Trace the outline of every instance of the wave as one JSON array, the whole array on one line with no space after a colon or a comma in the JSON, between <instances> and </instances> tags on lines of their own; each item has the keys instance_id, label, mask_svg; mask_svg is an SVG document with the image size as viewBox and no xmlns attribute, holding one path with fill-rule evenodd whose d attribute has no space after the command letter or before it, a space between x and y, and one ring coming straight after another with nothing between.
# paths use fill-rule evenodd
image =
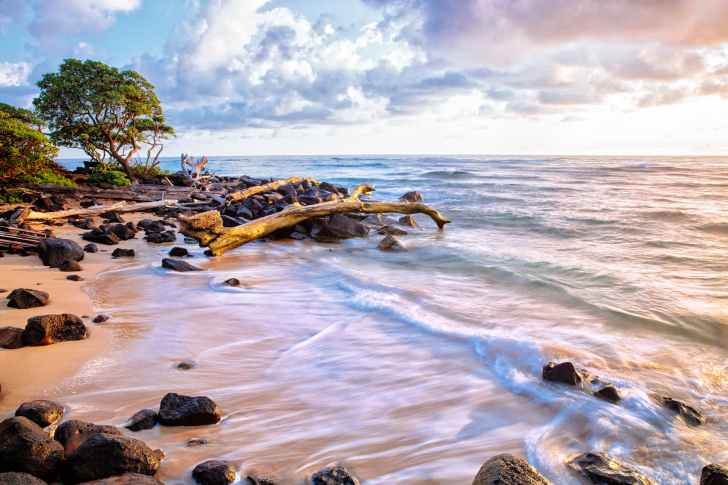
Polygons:
<instances>
[{"instance_id":1,"label":"wave","mask_svg":"<svg viewBox=\"0 0 728 485\"><path fill-rule=\"evenodd\" d=\"M713 223L701 225L696 227L697 230L711 234L719 235L728 236L728 222L724 223Z\"/></svg>"},{"instance_id":2,"label":"wave","mask_svg":"<svg viewBox=\"0 0 728 485\"><path fill-rule=\"evenodd\" d=\"M453 179L463 179L472 177L476 177L476 175L472 173L465 171L430 171L432 172L427 172L421 175L423 177L430 178Z\"/></svg>"}]
</instances>

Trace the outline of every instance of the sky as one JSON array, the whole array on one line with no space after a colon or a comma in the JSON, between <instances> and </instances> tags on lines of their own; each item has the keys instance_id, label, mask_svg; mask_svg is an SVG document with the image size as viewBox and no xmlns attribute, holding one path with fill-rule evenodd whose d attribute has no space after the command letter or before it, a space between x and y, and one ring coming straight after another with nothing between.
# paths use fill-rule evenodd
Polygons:
<instances>
[{"instance_id":1,"label":"sky","mask_svg":"<svg viewBox=\"0 0 728 485\"><path fill-rule=\"evenodd\" d=\"M135 70L151 82L178 137L165 143L165 157L185 153L196 155L419 154L626 155L728 155L728 2L724 0L0 0L0 101L30 109L42 74L56 71L65 58L92 59L123 69ZM84 157L81 151L63 149L61 158Z\"/></svg>"}]
</instances>

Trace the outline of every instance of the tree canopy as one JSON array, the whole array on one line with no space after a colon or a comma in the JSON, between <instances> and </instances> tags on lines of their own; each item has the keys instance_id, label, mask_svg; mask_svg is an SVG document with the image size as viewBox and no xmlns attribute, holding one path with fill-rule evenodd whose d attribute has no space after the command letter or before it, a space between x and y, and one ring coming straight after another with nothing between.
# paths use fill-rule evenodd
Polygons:
<instances>
[{"instance_id":1,"label":"tree canopy","mask_svg":"<svg viewBox=\"0 0 728 485\"><path fill-rule=\"evenodd\" d=\"M57 73L45 74L37 84L42 92L33 102L39 117L48 123L51 138L56 145L81 149L95 161L119 163L131 180L133 178L130 161L147 145L147 166L156 164L163 147L162 141L174 135L173 128L165 124L164 114L159 101L154 92L154 87L134 70L120 71L103 63L91 60L66 59Z\"/></svg>"}]
</instances>

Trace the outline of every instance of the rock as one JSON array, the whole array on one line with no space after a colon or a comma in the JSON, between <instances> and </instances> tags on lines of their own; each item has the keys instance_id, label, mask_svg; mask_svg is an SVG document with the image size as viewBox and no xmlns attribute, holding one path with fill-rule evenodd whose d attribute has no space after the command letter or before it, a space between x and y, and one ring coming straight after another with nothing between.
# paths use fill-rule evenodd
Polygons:
<instances>
[{"instance_id":1,"label":"rock","mask_svg":"<svg viewBox=\"0 0 728 485\"><path fill-rule=\"evenodd\" d=\"M90 253L94 253L98 252L98 248L95 244L91 243L84 246L83 251Z\"/></svg>"},{"instance_id":2,"label":"rock","mask_svg":"<svg viewBox=\"0 0 728 485\"><path fill-rule=\"evenodd\" d=\"M256 485L278 485L274 479L262 476L256 476L247 476L246 480L249 484Z\"/></svg>"},{"instance_id":3,"label":"rock","mask_svg":"<svg viewBox=\"0 0 728 485\"><path fill-rule=\"evenodd\" d=\"M82 200L79 204L81 207L86 208L93 207L91 206L102 205L94 198Z\"/></svg>"},{"instance_id":4,"label":"rock","mask_svg":"<svg viewBox=\"0 0 728 485\"><path fill-rule=\"evenodd\" d=\"M21 309L26 309L46 306L49 301L49 294L38 290L26 289L14 289L7 297L9 301L7 305L9 307Z\"/></svg>"},{"instance_id":5,"label":"rock","mask_svg":"<svg viewBox=\"0 0 728 485\"><path fill-rule=\"evenodd\" d=\"M157 243L157 244L169 242L176 242L176 235L174 231L170 230L159 233L153 232L148 232L146 238L148 243Z\"/></svg>"},{"instance_id":6,"label":"rock","mask_svg":"<svg viewBox=\"0 0 728 485\"><path fill-rule=\"evenodd\" d=\"M43 238L37 246L38 255L46 266L53 266L61 261L70 259L76 261L84 260L84 252L76 242L68 239L56 238Z\"/></svg>"},{"instance_id":7,"label":"rock","mask_svg":"<svg viewBox=\"0 0 728 485\"><path fill-rule=\"evenodd\" d=\"M242 282L239 279L235 278L231 278L227 280L225 282L228 286L238 287L242 286Z\"/></svg>"},{"instance_id":8,"label":"rock","mask_svg":"<svg viewBox=\"0 0 728 485\"><path fill-rule=\"evenodd\" d=\"M205 438L195 438L188 440L187 445L188 447L205 445L209 443L209 439Z\"/></svg>"},{"instance_id":9,"label":"rock","mask_svg":"<svg viewBox=\"0 0 728 485\"><path fill-rule=\"evenodd\" d=\"M419 202L424 201L424 198L421 193L420 193L416 191L412 191L406 193L398 199L401 201L410 203L415 202Z\"/></svg>"},{"instance_id":10,"label":"rock","mask_svg":"<svg viewBox=\"0 0 728 485\"><path fill-rule=\"evenodd\" d=\"M83 229L89 230L93 228L94 227L94 223L93 219L89 218L90 219L85 219L79 222L77 225L78 228Z\"/></svg>"},{"instance_id":11,"label":"rock","mask_svg":"<svg viewBox=\"0 0 728 485\"><path fill-rule=\"evenodd\" d=\"M195 367L196 363L192 361L183 361L176 364L176 368L180 369L181 370L189 370Z\"/></svg>"},{"instance_id":12,"label":"rock","mask_svg":"<svg viewBox=\"0 0 728 485\"><path fill-rule=\"evenodd\" d=\"M223 227L230 228L239 226L245 223L245 221L241 219L239 219L225 215L220 216L223 222Z\"/></svg>"},{"instance_id":13,"label":"rock","mask_svg":"<svg viewBox=\"0 0 728 485\"><path fill-rule=\"evenodd\" d=\"M627 467L607 454L598 452L590 452L578 456L568 463L570 466L579 472L589 481L594 484L617 485L657 485L652 480L637 470Z\"/></svg>"},{"instance_id":14,"label":"rock","mask_svg":"<svg viewBox=\"0 0 728 485\"><path fill-rule=\"evenodd\" d=\"M83 279L81 276L77 275L70 275L66 277L67 280L76 281L76 282L81 281L83 281Z\"/></svg>"},{"instance_id":15,"label":"rock","mask_svg":"<svg viewBox=\"0 0 728 485\"><path fill-rule=\"evenodd\" d=\"M388 235L380 241L377 247L381 250L388 251L407 251L406 247L398 240L392 235Z\"/></svg>"},{"instance_id":16,"label":"rock","mask_svg":"<svg viewBox=\"0 0 728 485\"><path fill-rule=\"evenodd\" d=\"M339 239L347 239L357 237L365 237L369 232L369 228L341 214L333 214L325 225L321 229L316 237L319 239L323 237L327 237Z\"/></svg>"},{"instance_id":17,"label":"rock","mask_svg":"<svg viewBox=\"0 0 728 485\"><path fill-rule=\"evenodd\" d=\"M110 223L122 223L122 225L125 221L122 217L120 213L117 211L113 211L109 212L106 212L99 215L104 218L109 220Z\"/></svg>"},{"instance_id":18,"label":"rock","mask_svg":"<svg viewBox=\"0 0 728 485\"><path fill-rule=\"evenodd\" d=\"M235 217L244 219L248 220L252 220L253 219L253 215L251 211L251 210L244 206L241 206L237 208L236 215Z\"/></svg>"},{"instance_id":19,"label":"rock","mask_svg":"<svg viewBox=\"0 0 728 485\"><path fill-rule=\"evenodd\" d=\"M297 231L295 231L291 233L289 237L292 239L297 240L304 240L308 238L309 237L305 234Z\"/></svg>"},{"instance_id":20,"label":"rock","mask_svg":"<svg viewBox=\"0 0 728 485\"><path fill-rule=\"evenodd\" d=\"M0 485L46 485L46 482L26 473L9 472L5 473L0 473Z\"/></svg>"},{"instance_id":21,"label":"rock","mask_svg":"<svg viewBox=\"0 0 728 485\"><path fill-rule=\"evenodd\" d=\"M97 324L99 323L103 323L109 320L110 320L111 317L107 315L99 314L92 320L92 322Z\"/></svg>"},{"instance_id":22,"label":"rock","mask_svg":"<svg viewBox=\"0 0 728 485\"><path fill-rule=\"evenodd\" d=\"M133 432L136 432L153 428L158 423L158 414L154 411L147 408L136 413L131 417L130 422L125 428Z\"/></svg>"},{"instance_id":23,"label":"rock","mask_svg":"<svg viewBox=\"0 0 728 485\"><path fill-rule=\"evenodd\" d=\"M406 235L409 233L408 232L402 229L398 228L394 226L386 226L376 232L379 233L377 234L384 235L401 236Z\"/></svg>"},{"instance_id":24,"label":"rock","mask_svg":"<svg viewBox=\"0 0 728 485\"><path fill-rule=\"evenodd\" d=\"M20 472L27 473L46 481L50 481L54 479L63 459L63 447L57 442L51 438L36 424L24 417L15 417L7 419L0 423L0 472Z\"/></svg>"},{"instance_id":25,"label":"rock","mask_svg":"<svg viewBox=\"0 0 728 485\"><path fill-rule=\"evenodd\" d=\"M122 434L116 427L108 425L97 425L76 420L69 420L59 425L55 432L54 437L64 448L66 458L72 455L79 446L87 440L102 433L112 435L122 436Z\"/></svg>"},{"instance_id":26,"label":"rock","mask_svg":"<svg viewBox=\"0 0 728 485\"><path fill-rule=\"evenodd\" d=\"M211 399L202 396L196 397L185 396L174 393L168 393L162 400L160 404L159 417L159 423L165 426L198 426L219 423L221 420L222 414L220 409Z\"/></svg>"},{"instance_id":27,"label":"rock","mask_svg":"<svg viewBox=\"0 0 728 485\"><path fill-rule=\"evenodd\" d=\"M370 225L374 225L383 226L392 225L397 223L397 221L387 216L380 214L372 214L361 221L361 224Z\"/></svg>"},{"instance_id":28,"label":"rock","mask_svg":"<svg viewBox=\"0 0 728 485\"><path fill-rule=\"evenodd\" d=\"M705 424L706 420L698 410L681 402L675 400L666 396L662 396L662 404L669 409L679 414L689 426L698 426ZM727 481L726 485L728 485Z\"/></svg>"},{"instance_id":29,"label":"rock","mask_svg":"<svg viewBox=\"0 0 728 485\"><path fill-rule=\"evenodd\" d=\"M196 466L192 472L192 475L196 482L202 485L227 485L234 482L236 477L236 472L235 468L230 462L214 460L209 460Z\"/></svg>"},{"instance_id":30,"label":"rock","mask_svg":"<svg viewBox=\"0 0 728 485\"><path fill-rule=\"evenodd\" d=\"M28 319L24 332L24 340L27 345L47 345L67 341L82 340L87 338L88 334L87 330L80 318L71 314L61 314L59 315L50 315L38 316Z\"/></svg>"},{"instance_id":31,"label":"rock","mask_svg":"<svg viewBox=\"0 0 728 485\"><path fill-rule=\"evenodd\" d=\"M343 466L337 466L335 467L328 467L318 472L313 474L311 478L313 485L358 485L358 481L349 475L348 471Z\"/></svg>"},{"instance_id":32,"label":"rock","mask_svg":"<svg viewBox=\"0 0 728 485\"><path fill-rule=\"evenodd\" d=\"M119 243L119 239L113 232L109 231L102 231L96 232L92 231L83 234L82 237L83 239L91 242L96 243L107 245L115 245Z\"/></svg>"},{"instance_id":33,"label":"rock","mask_svg":"<svg viewBox=\"0 0 728 485\"><path fill-rule=\"evenodd\" d=\"M7 349L16 349L24 347L26 345L23 336L24 330L16 327L0 327L0 348Z\"/></svg>"},{"instance_id":34,"label":"rock","mask_svg":"<svg viewBox=\"0 0 728 485\"><path fill-rule=\"evenodd\" d=\"M63 482L70 485L131 473L153 476L159 468L160 463L150 448L143 442L135 439L111 434L102 433L88 439L80 445L72 455L68 457L62 471Z\"/></svg>"},{"instance_id":35,"label":"rock","mask_svg":"<svg viewBox=\"0 0 728 485\"><path fill-rule=\"evenodd\" d=\"M401 217L398 221L398 225L408 227L415 229L419 228L419 226L413 216L409 215L406 215Z\"/></svg>"},{"instance_id":36,"label":"rock","mask_svg":"<svg viewBox=\"0 0 728 485\"><path fill-rule=\"evenodd\" d=\"M126 474L93 481L85 483L81 485L164 485L164 483L150 476L134 473L126 473Z\"/></svg>"},{"instance_id":37,"label":"rock","mask_svg":"<svg viewBox=\"0 0 728 485\"><path fill-rule=\"evenodd\" d=\"M702 469L699 485L728 485L728 467L718 464L709 464Z\"/></svg>"},{"instance_id":38,"label":"rock","mask_svg":"<svg viewBox=\"0 0 728 485\"><path fill-rule=\"evenodd\" d=\"M176 260L168 258L164 258L162 261L162 267L179 272L204 271L199 268L184 261Z\"/></svg>"},{"instance_id":39,"label":"rock","mask_svg":"<svg viewBox=\"0 0 728 485\"><path fill-rule=\"evenodd\" d=\"M110 227L109 231L113 233L121 240L128 240L134 238L135 234L134 230L130 228L123 224L117 224L111 227Z\"/></svg>"},{"instance_id":40,"label":"rock","mask_svg":"<svg viewBox=\"0 0 728 485\"><path fill-rule=\"evenodd\" d=\"M621 400L621 396L619 392L616 387L609 385L611 386L606 386L595 392L592 394L595 396L613 403L619 403Z\"/></svg>"},{"instance_id":41,"label":"rock","mask_svg":"<svg viewBox=\"0 0 728 485\"><path fill-rule=\"evenodd\" d=\"M580 375L576 370L574 366L571 362L564 362L557 364L553 362L548 362L543 368L542 374L543 380L554 382L563 383L570 385L575 385L583 381Z\"/></svg>"},{"instance_id":42,"label":"rock","mask_svg":"<svg viewBox=\"0 0 728 485\"><path fill-rule=\"evenodd\" d=\"M168 254L169 256L178 257L184 257L189 255L188 250L184 248L180 247L175 247L170 250Z\"/></svg>"},{"instance_id":43,"label":"rock","mask_svg":"<svg viewBox=\"0 0 728 485\"><path fill-rule=\"evenodd\" d=\"M492 457L483 464L471 485L554 485L544 477L531 465L526 461L511 454L506 453Z\"/></svg>"},{"instance_id":44,"label":"rock","mask_svg":"<svg viewBox=\"0 0 728 485\"><path fill-rule=\"evenodd\" d=\"M184 237L184 242L187 244L198 244L198 242L193 238L188 237Z\"/></svg>"},{"instance_id":45,"label":"rock","mask_svg":"<svg viewBox=\"0 0 728 485\"><path fill-rule=\"evenodd\" d=\"M118 258L119 257L135 257L135 250L133 249L126 249L116 248L112 253L112 257Z\"/></svg>"},{"instance_id":46,"label":"rock","mask_svg":"<svg viewBox=\"0 0 728 485\"><path fill-rule=\"evenodd\" d=\"M49 426L60 420L64 414L64 410L63 406L52 401L42 400L36 400L21 404L15 413L15 417L25 417L42 428Z\"/></svg>"},{"instance_id":47,"label":"rock","mask_svg":"<svg viewBox=\"0 0 728 485\"><path fill-rule=\"evenodd\" d=\"M137 229L142 230L146 232L152 232L161 233L165 231L165 225L160 221L145 219L137 222Z\"/></svg>"},{"instance_id":48,"label":"rock","mask_svg":"<svg viewBox=\"0 0 728 485\"><path fill-rule=\"evenodd\" d=\"M80 264L76 261L69 259L58 262L54 267L58 268L62 272L73 272L82 271Z\"/></svg>"}]
</instances>

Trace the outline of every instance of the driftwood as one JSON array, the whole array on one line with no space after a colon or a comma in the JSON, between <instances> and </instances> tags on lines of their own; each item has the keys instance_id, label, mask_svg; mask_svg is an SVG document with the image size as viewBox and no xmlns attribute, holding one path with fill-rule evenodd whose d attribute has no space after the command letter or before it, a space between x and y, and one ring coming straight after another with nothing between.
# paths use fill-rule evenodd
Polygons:
<instances>
[{"instance_id":1,"label":"driftwood","mask_svg":"<svg viewBox=\"0 0 728 485\"><path fill-rule=\"evenodd\" d=\"M202 185L206 179L214 178L217 174L217 172L211 175L201 175L201 172L209 161L204 155L200 160L195 162L195 158L183 153L181 157L182 175L188 180L193 182L197 185ZM193 170L191 173L187 168L188 164Z\"/></svg>"},{"instance_id":2,"label":"driftwood","mask_svg":"<svg viewBox=\"0 0 728 485\"><path fill-rule=\"evenodd\" d=\"M178 204L176 200L163 200L159 201L131 204L126 204L124 201L109 205L104 205L92 206L88 208L74 209L46 213L36 212L32 212L24 218L27 220L50 220L73 216L92 216L111 211L115 211L124 213L144 210Z\"/></svg>"},{"instance_id":3,"label":"driftwood","mask_svg":"<svg viewBox=\"0 0 728 485\"><path fill-rule=\"evenodd\" d=\"M439 212L422 203L402 203L364 202L359 200L359 195L371 193L375 188L367 183L356 188L350 198L306 206L294 204L282 211L233 228L224 228L222 219L218 211L211 211L188 217L180 216L181 233L198 241L200 245L208 247L213 255L218 256L227 251L269 234L279 229L290 227L308 219L340 213L393 213L410 214L421 213L430 216L441 230L451 221L441 216Z\"/></svg>"},{"instance_id":4,"label":"driftwood","mask_svg":"<svg viewBox=\"0 0 728 485\"><path fill-rule=\"evenodd\" d=\"M120 200L144 202L155 201L169 198L176 199L182 199L190 197L192 193L198 191L193 187L181 187L161 185L135 185L122 189L102 189L95 187L80 186L76 187L61 186L48 184L19 184L13 187L32 189L37 192L49 194L64 194L74 197L94 197L102 199Z\"/></svg>"},{"instance_id":5,"label":"driftwood","mask_svg":"<svg viewBox=\"0 0 728 485\"><path fill-rule=\"evenodd\" d=\"M285 185L294 184L306 180L313 185L320 185L320 183L310 178L291 177L285 180L274 181L270 183L258 186L250 187L244 190L227 195L226 199L228 203L258 194L262 194L270 192Z\"/></svg>"},{"instance_id":6,"label":"driftwood","mask_svg":"<svg viewBox=\"0 0 728 485\"><path fill-rule=\"evenodd\" d=\"M22 229L15 227L8 227L0 226L0 248L7 248L16 247L30 249L35 249L41 239L48 237L46 233L35 231Z\"/></svg>"}]
</instances>

